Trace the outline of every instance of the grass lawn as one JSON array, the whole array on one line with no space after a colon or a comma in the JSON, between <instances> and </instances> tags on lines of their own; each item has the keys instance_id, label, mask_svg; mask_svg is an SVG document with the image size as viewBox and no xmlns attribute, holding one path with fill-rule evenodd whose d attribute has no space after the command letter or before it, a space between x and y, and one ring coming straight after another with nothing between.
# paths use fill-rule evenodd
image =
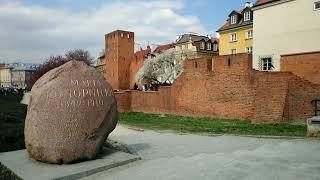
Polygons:
<instances>
[{"instance_id":1,"label":"grass lawn","mask_svg":"<svg viewBox=\"0 0 320 180\"><path fill-rule=\"evenodd\" d=\"M198 118L167 115L164 117L154 114L149 114L134 112L129 112L125 113L120 113L120 123L126 125L145 129L166 130L171 130L179 132L188 133L197 133L220 134L225 134L248 135L256 135L279 136L294 136L305 137L307 133L307 129L305 125L264 125L254 124L248 121L232 120L219 119L207 118Z\"/></svg>"},{"instance_id":2,"label":"grass lawn","mask_svg":"<svg viewBox=\"0 0 320 180\"><path fill-rule=\"evenodd\" d=\"M14 150L23 149L25 148L24 141L24 122L27 110L27 106L25 105L20 104L21 96L21 95L16 94L18 95L0 95L0 152L12 151Z\"/></svg>"}]
</instances>

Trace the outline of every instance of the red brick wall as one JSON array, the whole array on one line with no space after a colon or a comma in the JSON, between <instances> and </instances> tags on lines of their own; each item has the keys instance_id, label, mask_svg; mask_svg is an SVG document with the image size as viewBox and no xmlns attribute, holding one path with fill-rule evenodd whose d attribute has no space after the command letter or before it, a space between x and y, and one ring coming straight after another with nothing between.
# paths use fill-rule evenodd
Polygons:
<instances>
[{"instance_id":1,"label":"red brick wall","mask_svg":"<svg viewBox=\"0 0 320 180\"><path fill-rule=\"evenodd\" d=\"M251 77L253 83L254 97L254 114L253 121L259 123L288 123L286 108L287 104L287 96L289 91L288 84L289 79L293 77L292 73L272 72L265 72L253 71Z\"/></svg>"},{"instance_id":2,"label":"red brick wall","mask_svg":"<svg viewBox=\"0 0 320 180\"><path fill-rule=\"evenodd\" d=\"M305 53L297 54L285 55L281 56L281 71L289 71L305 79L315 83L320 84L320 52L312 52L310 53Z\"/></svg>"},{"instance_id":3,"label":"red brick wall","mask_svg":"<svg viewBox=\"0 0 320 180\"><path fill-rule=\"evenodd\" d=\"M219 56L213 57L212 64L212 70L218 72L232 71L233 72L243 73L252 70L252 55L246 53L244 54L231 55Z\"/></svg>"},{"instance_id":4,"label":"red brick wall","mask_svg":"<svg viewBox=\"0 0 320 180\"><path fill-rule=\"evenodd\" d=\"M204 73L191 72L189 71L184 74L177 80L172 88L174 89L176 97L176 110L183 114L188 115L206 116L228 118L250 119L252 116L252 93L250 90L250 82L246 76L238 76L237 74L212 72L204 74Z\"/></svg>"},{"instance_id":5,"label":"red brick wall","mask_svg":"<svg viewBox=\"0 0 320 180\"><path fill-rule=\"evenodd\" d=\"M144 63L145 57L143 56L135 56L135 58L131 61L130 68L130 90L131 88L132 90L135 83L139 84L138 83L136 79L136 75L137 73L143 65Z\"/></svg>"},{"instance_id":6,"label":"red brick wall","mask_svg":"<svg viewBox=\"0 0 320 180\"><path fill-rule=\"evenodd\" d=\"M188 70L193 71L202 72L206 72L211 71L212 63L212 59L210 58L198 58L196 59L190 60L186 60L185 64L184 65L184 69L188 71Z\"/></svg>"},{"instance_id":7,"label":"red brick wall","mask_svg":"<svg viewBox=\"0 0 320 180\"><path fill-rule=\"evenodd\" d=\"M248 65L243 65L233 66L240 71L228 71L217 60L218 65L216 70L208 72L205 67L200 71L194 71L191 69L192 61L190 63L186 70L174 83L171 87L160 87L159 91L155 92L151 92L131 91L131 99L125 94L117 95L117 99L120 99L119 106L128 108L128 104L131 104L129 109L133 111L138 111L152 113L164 113L193 116L204 116L224 118L229 118L246 119L258 123L305 123L307 118L312 117L313 113L312 105L309 103L313 99L320 98L320 85L313 84L296 76L289 72L260 72L251 70L241 71ZM245 62L241 55L237 57L241 58L233 62ZM208 61L204 59L203 63L208 65ZM132 101L127 103L124 99L129 99ZM221 61L225 60L225 56Z\"/></svg>"},{"instance_id":8,"label":"red brick wall","mask_svg":"<svg viewBox=\"0 0 320 180\"><path fill-rule=\"evenodd\" d=\"M130 90L125 91L115 92L115 94L117 101L118 111L123 112L130 111L131 109L131 94L132 94Z\"/></svg>"},{"instance_id":9,"label":"red brick wall","mask_svg":"<svg viewBox=\"0 0 320 180\"><path fill-rule=\"evenodd\" d=\"M311 103L312 100L316 99L320 99L320 85L312 83L299 77L295 77L295 78L290 79L289 89L290 88L288 99L288 105L289 113L288 117L290 122L297 123L305 122L306 119L311 117L314 116L314 107Z\"/></svg>"},{"instance_id":10,"label":"red brick wall","mask_svg":"<svg viewBox=\"0 0 320 180\"><path fill-rule=\"evenodd\" d=\"M159 91L153 91L155 92L149 91L133 91L132 94L132 103L131 105L132 111L144 112L153 113L170 113L174 112L175 108L174 103L173 103L175 99L175 95L174 95L171 87L161 87L160 86Z\"/></svg>"}]
</instances>

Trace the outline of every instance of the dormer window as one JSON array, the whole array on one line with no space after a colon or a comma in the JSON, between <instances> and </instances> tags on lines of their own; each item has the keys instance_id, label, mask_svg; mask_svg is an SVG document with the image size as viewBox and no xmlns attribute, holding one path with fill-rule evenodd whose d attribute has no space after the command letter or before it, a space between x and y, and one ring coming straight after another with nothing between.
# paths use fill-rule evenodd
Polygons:
<instances>
[{"instance_id":1,"label":"dormer window","mask_svg":"<svg viewBox=\"0 0 320 180\"><path fill-rule=\"evenodd\" d=\"M246 11L244 14L244 21L250 21L251 19L251 12L250 11Z\"/></svg>"},{"instance_id":2,"label":"dormer window","mask_svg":"<svg viewBox=\"0 0 320 180\"><path fill-rule=\"evenodd\" d=\"M203 50L205 49L205 42L201 42L200 45L200 49Z\"/></svg>"},{"instance_id":3,"label":"dormer window","mask_svg":"<svg viewBox=\"0 0 320 180\"><path fill-rule=\"evenodd\" d=\"M211 49L212 45L209 41L207 44L207 49L209 52L212 48Z\"/></svg>"},{"instance_id":4,"label":"dormer window","mask_svg":"<svg viewBox=\"0 0 320 180\"><path fill-rule=\"evenodd\" d=\"M238 16L234 15L232 16L231 17L230 22L232 25L237 23L237 17Z\"/></svg>"}]
</instances>

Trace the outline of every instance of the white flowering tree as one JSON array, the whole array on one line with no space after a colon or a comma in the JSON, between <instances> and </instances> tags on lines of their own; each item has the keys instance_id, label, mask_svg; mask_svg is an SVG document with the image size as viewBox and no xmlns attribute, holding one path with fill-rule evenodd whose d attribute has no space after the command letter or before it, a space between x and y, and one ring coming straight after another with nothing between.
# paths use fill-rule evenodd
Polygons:
<instances>
[{"instance_id":1,"label":"white flowering tree","mask_svg":"<svg viewBox=\"0 0 320 180\"><path fill-rule=\"evenodd\" d=\"M144 63L143 67L139 70L136 76L136 78L140 83L159 84L172 84L174 80L178 78L183 71L183 67L185 60L192 59L196 58L196 54L194 51L188 50L182 50L170 49L152 58L148 58Z\"/></svg>"}]
</instances>

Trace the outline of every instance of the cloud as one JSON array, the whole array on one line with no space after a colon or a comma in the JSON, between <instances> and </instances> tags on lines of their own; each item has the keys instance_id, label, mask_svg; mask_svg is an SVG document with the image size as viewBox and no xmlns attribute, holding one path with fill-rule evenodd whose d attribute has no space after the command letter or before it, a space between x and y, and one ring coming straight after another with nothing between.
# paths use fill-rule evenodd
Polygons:
<instances>
[{"instance_id":1,"label":"cloud","mask_svg":"<svg viewBox=\"0 0 320 180\"><path fill-rule=\"evenodd\" d=\"M179 14L180 10L186 7L183 1L115 1L111 3L103 4L98 7L94 8L83 9L79 12L65 9L60 9L34 5L26 5L16 1L0 0L0 61L11 61L40 62L50 55L62 53L69 49L78 48L88 49L96 57L103 47L104 49L104 34L119 29L134 31L136 42L141 44L152 43L162 43L171 42L175 40L176 35L188 32L206 33L207 32L197 17L189 15Z\"/></svg>"}]
</instances>

